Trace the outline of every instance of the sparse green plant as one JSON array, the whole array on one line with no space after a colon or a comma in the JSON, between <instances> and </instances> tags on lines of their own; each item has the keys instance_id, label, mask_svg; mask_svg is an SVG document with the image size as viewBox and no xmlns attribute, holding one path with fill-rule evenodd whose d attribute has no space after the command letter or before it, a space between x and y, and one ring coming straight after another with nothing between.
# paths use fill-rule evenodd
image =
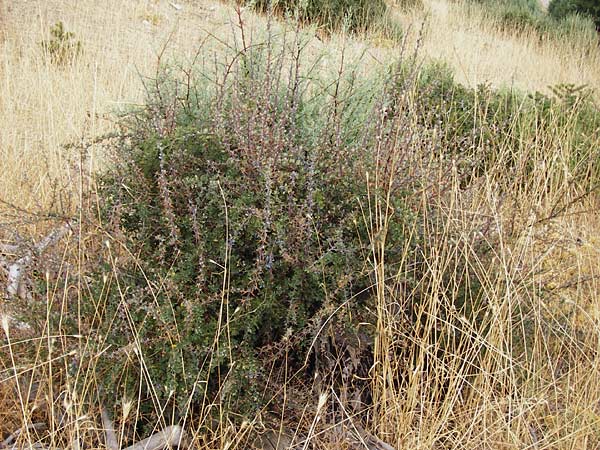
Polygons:
<instances>
[{"instance_id":1,"label":"sparse green plant","mask_svg":"<svg viewBox=\"0 0 600 450\"><path fill-rule=\"evenodd\" d=\"M568 84L560 84L555 86L551 86L550 88L552 92L561 103L566 107L570 109L577 107L588 105L590 104L592 98L593 92L587 85L578 85L572 83Z\"/></svg>"},{"instance_id":2,"label":"sparse green plant","mask_svg":"<svg viewBox=\"0 0 600 450\"><path fill-rule=\"evenodd\" d=\"M57 65L62 65L69 64L76 60L82 53L82 45L80 41L75 39L75 34L66 30L62 21L54 23L50 30L50 39L42 41L40 44L45 54L49 57L51 62Z\"/></svg>"}]
</instances>

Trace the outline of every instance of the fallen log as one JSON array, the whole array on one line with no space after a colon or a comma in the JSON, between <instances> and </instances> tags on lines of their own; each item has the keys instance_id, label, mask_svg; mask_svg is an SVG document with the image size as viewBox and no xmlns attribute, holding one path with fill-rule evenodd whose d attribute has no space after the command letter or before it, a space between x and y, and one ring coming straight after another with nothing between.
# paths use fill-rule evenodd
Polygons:
<instances>
[{"instance_id":1,"label":"fallen log","mask_svg":"<svg viewBox=\"0 0 600 450\"><path fill-rule=\"evenodd\" d=\"M175 447L181 448L185 447L185 435L183 427L176 425L166 427L162 430L141 441L123 449L124 450L158 450ZM105 436L105 445L108 450L121 450L118 441L113 423L106 409L102 406L101 414L101 418Z\"/></svg>"},{"instance_id":2,"label":"fallen log","mask_svg":"<svg viewBox=\"0 0 600 450\"><path fill-rule=\"evenodd\" d=\"M147 438L124 449L125 450L160 450L165 448L178 447L183 447L184 431L182 427L177 425L169 426Z\"/></svg>"}]
</instances>

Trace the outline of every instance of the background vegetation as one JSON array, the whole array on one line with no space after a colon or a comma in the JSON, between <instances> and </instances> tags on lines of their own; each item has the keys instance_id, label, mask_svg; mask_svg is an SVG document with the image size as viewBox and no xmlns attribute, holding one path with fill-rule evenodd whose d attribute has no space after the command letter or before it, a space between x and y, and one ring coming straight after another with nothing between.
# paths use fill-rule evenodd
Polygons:
<instances>
[{"instance_id":1,"label":"background vegetation","mask_svg":"<svg viewBox=\"0 0 600 450\"><path fill-rule=\"evenodd\" d=\"M592 47L597 45L598 39L596 28L596 17L589 8L579 4L575 1L565 0L555 0L549 4L547 12L541 2L534 0L507 0L497 1L475 0L479 7L483 7L491 19L497 21L498 27L510 33L536 33L540 39L546 38L571 41L582 47Z\"/></svg>"},{"instance_id":2,"label":"background vegetation","mask_svg":"<svg viewBox=\"0 0 600 450\"><path fill-rule=\"evenodd\" d=\"M596 2L592 0L552 0L549 5L548 10L551 16L558 20L562 20L570 15L577 14L590 17L594 22L598 29L600 26L600 5Z\"/></svg>"},{"instance_id":3,"label":"background vegetation","mask_svg":"<svg viewBox=\"0 0 600 450\"><path fill-rule=\"evenodd\" d=\"M331 32L346 27L349 31L356 32L365 31L386 16L388 9L386 2L382 0L371 1L363 0L337 0L297 2L293 1L280 1L260 0L252 3L256 9L263 12L271 10L283 14L287 14L307 22L315 22Z\"/></svg>"}]
</instances>

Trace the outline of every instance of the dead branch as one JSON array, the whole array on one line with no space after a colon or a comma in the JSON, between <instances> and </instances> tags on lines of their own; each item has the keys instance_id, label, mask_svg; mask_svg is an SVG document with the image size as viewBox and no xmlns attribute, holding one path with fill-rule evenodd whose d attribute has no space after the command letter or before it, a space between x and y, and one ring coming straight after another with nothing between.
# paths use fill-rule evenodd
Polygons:
<instances>
[{"instance_id":1,"label":"dead branch","mask_svg":"<svg viewBox=\"0 0 600 450\"><path fill-rule=\"evenodd\" d=\"M357 424L354 424L355 431L359 434L360 438L361 448L364 448L363 445L370 450L396 450L391 445L383 441L367 431Z\"/></svg>"},{"instance_id":2,"label":"dead branch","mask_svg":"<svg viewBox=\"0 0 600 450\"><path fill-rule=\"evenodd\" d=\"M344 421L349 423L350 427L343 426L343 429L346 429L345 433L347 441L350 445L350 448L362 449L373 450L395 450L395 448L364 429L360 424L355 421L352 415L348 414L343 404L333 389L331 389L334 398L337 400L346 418Z\"/></svg>"},{"instance_id":3,"label":"dead branch","mask_svg":"<svg viewBox=\"0 0 600 450\"><path fill-rule=\"evenodd\" d=\"M53 230L35 245L31 247L19 258L13 262L9 262L5 256L0 258L0 265L4 268L7 273L7 282L6 291L9 298L13 298L17 296L23 300L29 296L27 289L25 280L27 276L27 271L34 258L42 255L47 248L55 244L67 234L71 231L72 222L67 222L60 227ZM2 244L0 247L0 254L5 255L18 253L20 245Z\"/></svg>"},{"instance_id":4,"label":"dead branch","mask_svg":"<svg viewBox=\"0 0 600 450\"><path fill-rule=\"evenodd\" d=\"M169 426L145 439L122 450L158 450L177 446L181 448L185 446L185 436L183 428L177 425ZM102 405L101 412L102 422L105 434L105 444L108 450L120 450L120 448L113 423L105 407Z\"/></svg>"},{"instance_id":5,"label":"dead branch","mask_svg":"<svg viewBox=\"0 0 600 450\"><path fill-rule=\"evenodd\" d=\"M29 430L34 430L38 431L46 429L46 424L42 422L37 422L39 423L34 423L23 427L17 430L7 437L4 441L0 442L0 449L4 449L13 448L9 446L11 446L17 439L20 435Z\"/></svg>"},{"instance_id":6,"label":"dead branch","mask_svg":"<svg viewBox=\"0 0 600 450\"><path fill-rule=\"evenodd\" d=\"M117 438L113 424L107 412L106 408L102 407L101 414L102 422L104 430L105 436L105 443L106 447L110 450L119 450L119 446Z\"/></svg>"},{"instance_id":7,"label":"dead branch","mask_svg":"<svg viewBox=\"0 0 600 450\"><path fill-rule=\"evenodd\" d=\"M145 439L122 450L158 450L175 447L183 448L185 437L183 427L176 425L169 426ZM17 446L15 442L17 438L27 430L39 430L46 429L46 423L35 423L17 430L0 443L0 449L11 450L17 450L21 448ZM105 432L106 442L106 447L110 450L120 450L112 422L109 417L104 408L102 410L102 420ZM50 450L49 448L40 443L33 443L28 448L35 450ZM72 445L73 449L80 448L79 442L73 440Z\"/></svg>"},{"instance_id":8,"label":"dead branch","mask_svg":"<svg viewBox=\"0 0 600 450\"><path fill-rule=\"evenodd\" d=\"M157 450L177 446L182 446L182 442L184 438L184 431L182 427L177 425L169 426L147 438L135 444L124 449L125 450Z\"/></svg>"},{"instance_id":9,"label":"dead branch","mask_svg":"<svg viewBox=\"0 0 600 450\"><path fill-rule=\"evenodd\" d=\"M46 447L42 444L38 442L37 442L25 447L29 450L50 450L50 449ZM22 450L23 446L18 446L15 444L11 445L13 446L7 447L6 446L6 450ZM53 448L52 450L62 450L64 449L58 448Z\"/></svg>"}]
</instances>

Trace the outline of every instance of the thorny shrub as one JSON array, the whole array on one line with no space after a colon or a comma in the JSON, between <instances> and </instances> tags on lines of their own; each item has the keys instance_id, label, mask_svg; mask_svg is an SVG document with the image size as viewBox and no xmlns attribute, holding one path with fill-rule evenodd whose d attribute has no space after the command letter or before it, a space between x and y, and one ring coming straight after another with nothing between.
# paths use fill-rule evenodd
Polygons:
<instances>
[{"instance_id":1,"label":"thorny shrub","mask_svg":"<svg viewBox=\"0 0 600 450\"><path fill-rule=\"evenodd\" d=\"M129 259L114 246L110 246L127 261L119 265L117 277L106 262L104 283L98 284L96 300L88 307L105 312L99 331L112 347L99 367L107 390L113 387L132 396L140 387L140 378L146 378L144 390L155 389L162 404L173 397L178 408L186 408L188 395L196 407L204 397L212 403L222 398L232 411L251 412L266 402L263 390L269 375L269 363L280 357L284 347L289 369L301 370L319 328L338 310L336 325L357 336L356 320L366 314L371 284L369 263L372 228L367 217L368 192L378 196L384 186L368 180L367 174L387 170L393 152L409 151L394 140L400 121L381 116L381 106L393 92L382 91L382 80L357 81L352 69L331 83L307 78L299 44L295 50L269 42L245 46L216 74L217 83L193 82L183 96L177 93L178 83L172 79L157 80L148 108L131 116L126 130L116 148L114 167L103 177L100 190L105 223L131 253ZM403 201L415 180L403 178L392 186L395 212L387 233L390 269L404 250L404 228L415 219ZM132 345L143 353L145 374L123 353Z\"/></svg>"}]
</instances>

